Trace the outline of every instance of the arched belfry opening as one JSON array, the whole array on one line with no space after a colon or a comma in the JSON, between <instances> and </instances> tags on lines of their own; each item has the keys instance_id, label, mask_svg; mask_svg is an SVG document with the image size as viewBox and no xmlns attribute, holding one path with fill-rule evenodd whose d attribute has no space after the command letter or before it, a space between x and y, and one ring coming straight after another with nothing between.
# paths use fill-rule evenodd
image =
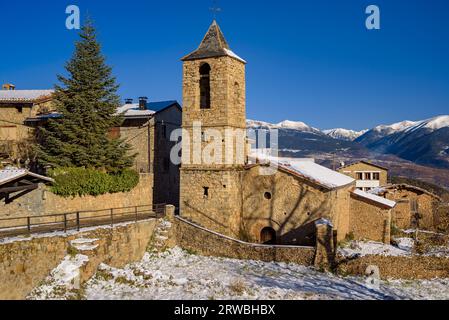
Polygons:
<instances>
[{"instance_id":1,"label":"arched belfry opening","mask_svg":"<svg viewBox=\"0 0 449 320\"><path fill-rule=\"evenodd\" d=\"M210 80L210 76L211 68L209 64L205 63L200 67L200 108L203 109L210 109L211 107L211 96L210 89L211 91Z\"/></svg>"},{"instance_id":2,"label":"arched belfry opening","mask_svg":"<svg viewBox=\"0 0 449 320\"><path fill-rule=\"evenodd\" d=\"M267 228L262 229L260 236L260 242L263 244L270 245L274 245L277 243L276 232L273 228L269 227L265 227Z\"/></svg>"}]
</instances>

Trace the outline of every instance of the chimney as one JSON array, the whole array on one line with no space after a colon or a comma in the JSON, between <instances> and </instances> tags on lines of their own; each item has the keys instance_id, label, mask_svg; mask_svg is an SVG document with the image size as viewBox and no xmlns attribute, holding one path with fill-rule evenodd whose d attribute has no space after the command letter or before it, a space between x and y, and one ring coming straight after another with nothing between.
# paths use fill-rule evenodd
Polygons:
<instances>
[{"instance_id":1,"label":"chimney","mask_svg":"<svg viewBox=\"0 0 449 320\"><path fill-rule=\"evenodd\" d=\"M142 110L147 110L147 102L148 98L146 97L139 97L139 109Z\"/></svg>"},{"instance_id":2,"label":"chimney","mask_svg":"<svg viewBox=\"0 0 449 320\"><path fill-rule=\"evenodd\" d=\"M11 84L3 84L2 86L2 90L12 91L15 90L15 85Z\"/></svg>"},{"instance_id":3,"label":"chimney","mask_svg":"<svg viewBox=\"0 0 449 320\"><path fill-rule=\"evenodd\" d=\"M132 104L133 103L133 99L131 98L127 98L129 99L125 99L125 104Z\"/></svg>"}]
</instances>

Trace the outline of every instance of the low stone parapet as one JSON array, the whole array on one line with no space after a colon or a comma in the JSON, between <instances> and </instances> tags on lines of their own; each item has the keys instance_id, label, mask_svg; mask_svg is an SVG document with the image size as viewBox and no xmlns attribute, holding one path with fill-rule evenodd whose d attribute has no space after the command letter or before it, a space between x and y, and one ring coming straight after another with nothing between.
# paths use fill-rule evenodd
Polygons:
<instances>
[{"instance_id":1,"label":"low stone parapet","mask_svg":"<svg viewBox=\"0 0 449 320\"><path fill-rule=\"evenodd\" d=\"M223 257L235 259L252 260L256 260L268 262L277 262L294 263L309 266L314 265L315 247L278 246L276 245L262 245L243 242L203 228L180 217L175 217L176 239L177 245L185 250L206 256Z\"/></svg>"},{"instance_id":2,"label":"low stone parapet","mask_svg":"<svg viewBox=\"0 0 449 320\"><path fill-rule=\"evenodd\" d=\"M369 266L378 266L381 278L386 280L391 279L408 279L413 280L422 279L449 278L449 258L445 257L425 256L393 256L371 255L363 256L350 258L346 257L338 256L336 260L338 273L364 276Z\"/></svg>"}]
</instances>

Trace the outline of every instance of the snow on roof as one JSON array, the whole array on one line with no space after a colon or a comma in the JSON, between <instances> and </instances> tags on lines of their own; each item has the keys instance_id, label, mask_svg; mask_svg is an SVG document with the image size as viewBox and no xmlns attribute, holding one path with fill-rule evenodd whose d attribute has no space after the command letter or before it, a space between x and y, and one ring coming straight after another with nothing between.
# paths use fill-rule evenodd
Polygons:
<instances>
[{"instance_id":1,"label":"snow on roof","mask_svg":"<svg viewBox=\"0 0 449 320\"><path fill-rule=\"evenodd\" d=\"M244 63L248 63L247 62L232 51L232 50L224 48L224 50L227 54L227 55L236 59Z\"/></svg>"},{"instance_id":2,"label":"snow on roof","mask_svg":"<svg viewBox=\"0 0 449 320\"><path fill-rule=\"evenodd\" d=\"M0 102L32 102L40 98L52 95L54 92L54 90L0 90Z\"/></svg>"},{"instance_id":3,"label":"snow on roof","mask_svg":"<svg viewBox=\"0 0 449 320\"><path fill-rule=\"evenodd\" d=\"M117 110L117 114L124 114L125 117L130 117L147 116L151 116L155 114L155 111L151 110L140 110L139 105L139 103L134 103L132 104L126 104L123 106L118 108Z\"/></svg>"},{"instance_id":4,"label":"snow on roof","mask_svg":"<svg viewBox=\"0 0 449 320\"><path fill-rule=\"evenodd\" d=\"M146 110L141 110L138 103L125 104L117 109L117 114L124 114L125 117L148 117L153 115L169 107L174 106L179 106L177 100L168 100L170 101L148 102Z\"/></svg>"},{"instance_id":5,"label":"snow on roof","mask_svg":"<svg viewBox=\"0 0 449 320\"><path fill-rule=\"evenodd\" d=\"M378 195L368 193L358 189L357 189L352 192L352 193L358 196L372 201L388 207L390 208L394 208L396 206L396 202L377 196Z\"/></svg>"},{"instance_id":6,"label":"snow on roof","mask_svg":"<svg viewBox=\"0 0 449 320\"><path fill-rule=\"evenodd\" d=\"M29 176L49 182L54 182L54 180L50 178L33 173L32 173L25 169L9 168L7 168L3 170L0 170L0 184L5 184L15 180Z\"/></svg>"},{"instance_id":7,"label":"snow on roof","mask_svg":"<svg viewBox=\"0 0 449 320\"><path fill-rule=\"evenodd\" d=\"M315 163L313 159L279 158L255 152L251 156L261 160L266 160L274 164L278 164L279 168L306 179L329 189L334 189L346 186L352 184L355 180L350 177Z\"/></svg>"}]
</instances>

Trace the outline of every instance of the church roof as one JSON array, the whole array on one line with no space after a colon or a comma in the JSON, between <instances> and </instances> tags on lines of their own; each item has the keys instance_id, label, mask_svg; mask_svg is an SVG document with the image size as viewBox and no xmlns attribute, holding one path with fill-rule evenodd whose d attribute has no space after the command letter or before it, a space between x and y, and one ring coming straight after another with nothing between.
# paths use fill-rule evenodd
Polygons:
<instances>
[{"instance_id":1,"label":"church roof","mask_svg":"<svg viewBox=\"0 0 449 320\"><path fill-rule=\"evenodd\" d=\"M331 190L337 189L352 185L356 181L350 177L315 163L313 159L298 159L278 157L267 155L262 152L253 151L250 157L253 161L254 158L256 162L261 162L267 164L275 165L280 170L311 182L326 189Z\"/></svg>"},{"instance_id":2,"label":"church roof","mask_svg":"<svg viewBox=\"0 0 449 320\"><path fill-rule=\"evenodd\" d=\"M234 58L246 64L246 61L241 58L232 51L229 46L219 26L215 20L209 28L199 47L193 52L186 56L181 59L183 61L187 61L208 58L227 56Z\"/></svg>"}]
</instances>

